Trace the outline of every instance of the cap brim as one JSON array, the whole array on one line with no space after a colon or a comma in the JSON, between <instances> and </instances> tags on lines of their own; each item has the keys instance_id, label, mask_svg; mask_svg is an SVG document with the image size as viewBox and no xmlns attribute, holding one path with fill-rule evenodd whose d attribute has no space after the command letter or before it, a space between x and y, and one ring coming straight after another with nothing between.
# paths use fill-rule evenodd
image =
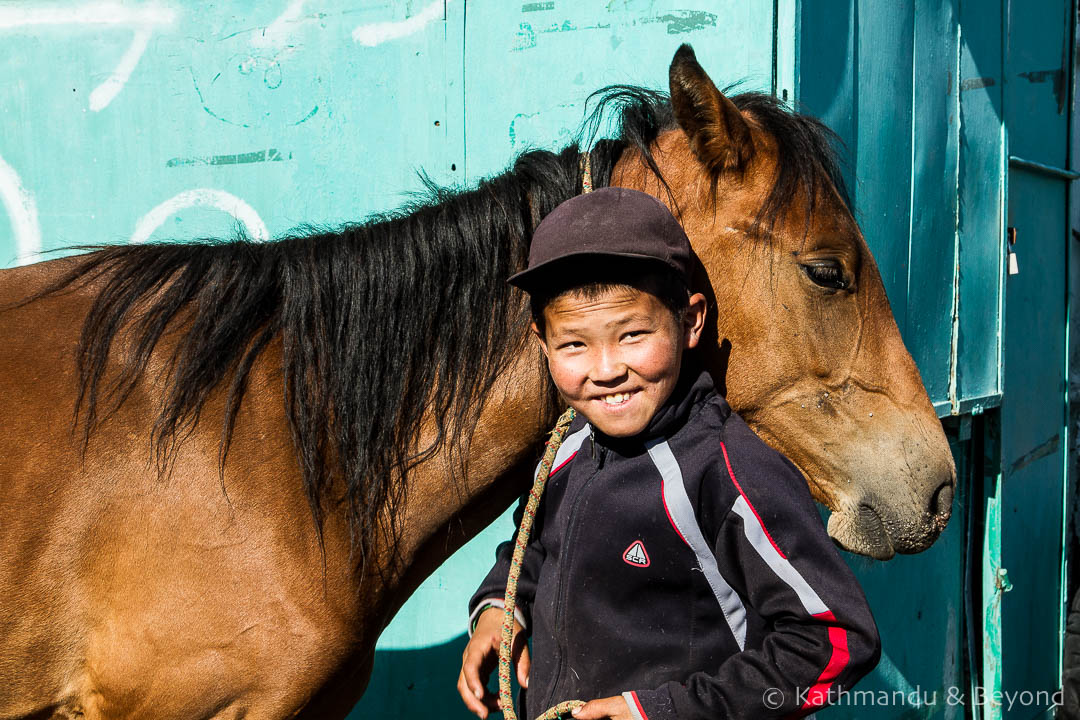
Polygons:
<instances>
[{"instance_id":1,"label":"cap brim","mask_svg":"<svg viewBox=\"0 0 1080 720\"><path fill-rule=\"evenodd\" d=\"M531 294L546 285L555 284L553 278L557 273L563 276L576 271L586 273L592 263L629 261L633 264L649 265L666 268L681 276L681 271L669 262L651 255L628 253L607 252L603 253L589 252L582 252L563 255L515 274L508 278L507 282Z\"/></svg>"}]
</instances>

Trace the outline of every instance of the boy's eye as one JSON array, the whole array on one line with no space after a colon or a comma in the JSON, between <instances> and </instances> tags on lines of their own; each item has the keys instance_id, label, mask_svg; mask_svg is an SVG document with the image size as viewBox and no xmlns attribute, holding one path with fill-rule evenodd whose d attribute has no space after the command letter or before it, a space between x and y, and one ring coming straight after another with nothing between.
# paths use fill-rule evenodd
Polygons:
<instances>
[{"instance_id":1,"label":"boy's eye","mask_svg":"<svg viewBox=\"0 0 1080 720\"><path fill-rule=\"evenodd\" d=\"M649 333L647 330L631 330L624 333L623 338L635 338L643 336Z\"/></svg>"}]
</instances>

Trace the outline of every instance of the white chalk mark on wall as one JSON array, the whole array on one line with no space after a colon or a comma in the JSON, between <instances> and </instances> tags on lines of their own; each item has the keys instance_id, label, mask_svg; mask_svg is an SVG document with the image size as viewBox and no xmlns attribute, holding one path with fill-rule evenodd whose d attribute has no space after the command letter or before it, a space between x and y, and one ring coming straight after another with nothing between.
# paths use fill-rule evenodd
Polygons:
<instances>
[{"instance_id":1,"label":"white chalk mark on wall","mask_svg":"<svg viewBox=\"0 0 1080 720\"><path fill-rule=\"evenodd\" d=\"M0 156L0 197L8 214L16 242L17 257L16 264L23 265L36 261L42 248L41 233L36 204L32 194L24 188L17 173Z\"/></svg>"},{"instance_id":2,"label":"white chalk mark on wall","mask_svg":"<svg viewBox=\"0 0 1080 720\"><path fill-rule=\"evenodd\" d=\"M99 111L108 105L123 88L148 45L152 32L148 29L137 29L134 34L132 43L122 57L120 62L108 78L91 92L89 100L89 108L93 111Z\"/></svg>"},{"instance_id":3,"label":"white chalk mark on wall","mask_svg":"<svg viewBox=\"0 0 1080 720\"><path fill-rule=\"evenodd\" d=\"M418 32L433 21L444 19L445 4L443 0L435 0L416 14L402 21L390 22L382 22L360 25L353 30L352 35L355 42L365 46L373 47L385 42L408 36Z\"/></svg>"},{"instance_id":4,"label":"white chalk mark on wall","mask_svg":"<svg viewBox=\"0 0 1080 720\"><path fill-rule=\"evenodd\" d=\"M64 6L0 5L0 30L16 28L49 25L110 25L133 28L132 42L109 77L90 93L89 106L92 111L99 111L108 105L123 88L145 51L155 29L171 24L175 21L176 13L171 9L155 5L132 7L113 2L102 2Z\"/></svg>"},{"instance_id":5,"label":"white chalk mark on wall","mask_svg":"<svg viewBox=\"0 0 1080 720\"><path fill-rule=\"evenodd\" d=\"M286 44L290 25L301 19L301 13L306 0L293 0L277 18L260 33L255 34L252 39L252 45L259 47L281 47Z\"/></svg>"},{"instance_id":6,"label":"white chalk mark on wall","mask_svg":"<svg viewBox=\"0 0 1080 720\"><path fill-rule=\"evenodd\" d=\"M146 242L157 229L171 216L182 209L198 206L212 207L230 214L244 225L249 236L258 241L266 241L270 239L269 231L255 210L243 200L225 191L215 189L201 188L182 192L156 206L139 220L128 243L137 244Z\"/></svg>"}]
</instances>

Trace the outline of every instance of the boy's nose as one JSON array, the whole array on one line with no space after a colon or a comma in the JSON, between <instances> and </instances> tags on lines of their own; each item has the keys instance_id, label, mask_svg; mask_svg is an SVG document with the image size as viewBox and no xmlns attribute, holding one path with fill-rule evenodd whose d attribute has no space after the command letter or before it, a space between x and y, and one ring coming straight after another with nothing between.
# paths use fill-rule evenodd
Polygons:
<instances>
[{"instance_id":1,"label":"boy's nose","mask_svg":"<svg viewBox=\"0 0 1080 720\"><path fill-rule=\"evenodd\" d=\"M618 357L617 353L606 350L601 350L598 354L593 370L591 374L591 379L596 383L608 383L619 380L625 376L627 372L627 365Z\"/></svg>"}]
</instances>

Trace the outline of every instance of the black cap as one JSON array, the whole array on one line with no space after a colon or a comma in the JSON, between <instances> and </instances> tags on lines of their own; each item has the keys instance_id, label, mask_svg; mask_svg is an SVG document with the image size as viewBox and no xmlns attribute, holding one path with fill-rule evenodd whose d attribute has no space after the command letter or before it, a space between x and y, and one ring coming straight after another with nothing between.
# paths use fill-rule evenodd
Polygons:
<instances>
[{"instance_id":1,"label":"black cap","mask_svg":"<svg viewBox=\"0 0 1080 720\"><path fill-rule=\"evenodd\" d=\"M553 272L570 270L573 266L609 258L619 258L646 261L667 266L689 285L691 249L689 241L681 226L666 207L656 197L628 188L608 187L574 197L560 204L540 223L533 235L527 269L510 277L510 283L530 293L550 279Z\"/></svg>"}]
</instances>

